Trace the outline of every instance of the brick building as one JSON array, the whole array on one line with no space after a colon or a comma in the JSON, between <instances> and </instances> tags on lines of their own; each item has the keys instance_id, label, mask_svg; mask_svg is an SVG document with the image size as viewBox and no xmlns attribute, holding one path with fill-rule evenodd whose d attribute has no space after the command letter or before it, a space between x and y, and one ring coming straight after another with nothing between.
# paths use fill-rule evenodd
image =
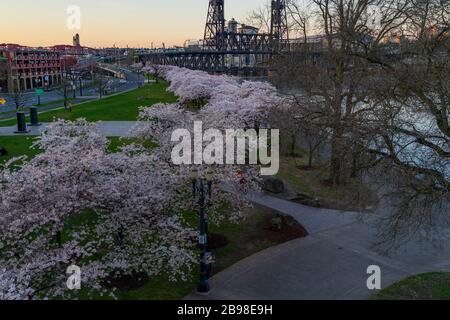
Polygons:
<instances>
[{"instance_id":1,"label":"brick building","mask_svg":"<svg viewBox=\"0 0 450 320\"><path fill-rule=\"evenodd\" d=\"M22 91L32 90L38 88L47 88L59 85L62 80L62 71L61 54L55 50L39 48L32 48L11 44L0 45L0 86L3 91L12 92L18 88Z\"/></svg>"}]
</instances>

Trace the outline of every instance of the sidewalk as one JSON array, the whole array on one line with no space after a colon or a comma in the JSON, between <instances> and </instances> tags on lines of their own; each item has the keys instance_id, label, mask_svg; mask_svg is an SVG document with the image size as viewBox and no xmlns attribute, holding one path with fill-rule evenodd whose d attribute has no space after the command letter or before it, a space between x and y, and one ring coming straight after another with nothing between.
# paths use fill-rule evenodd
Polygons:
<instances>
[{"instance_id":1,"label":"sidewalk","mask_svg":"<svg viewBox=\"0 0 450 320\"><path fill-rule=\"evenodd\" d=\"M412 242L403 248L387 252L380 246L376 245L379 239L376 226L379 218L375 215L367 216L364 220L358 219L358 214L311 208L265 195L255 195L252 201L292 216L308 230L309 236L269 249L243 260L212 278L210 282L212 291L206 296L193 293L185 298L189 300L217 299L234 300L307 300L318 299L333 300L346 299L365 300L377 292L367 290L367 268L372 265L381 267L383 288L410 275L427 272L442 271L450 271L450 247L447 242L438 247L431 243Z\"/></svg>"},{"instance_id":2,"label":"sidewalk","mask_svg":"<svg viewBox=\"0 0 450 320\"><path fill-rule=\"evenodd\" d=\"M98 122L99 129L105 136L112 137L124 137L128 136L129 130L138 122L132 121L111 121L107 122ZM40 135L49 123L42 123L42 125L38 127L27 127L31 131L26 134L14 134L17 129L17 126L5 127L0 127L0 136L18 136L22 135L27 136L35 136Z\"/></svg>"}]
</instances>

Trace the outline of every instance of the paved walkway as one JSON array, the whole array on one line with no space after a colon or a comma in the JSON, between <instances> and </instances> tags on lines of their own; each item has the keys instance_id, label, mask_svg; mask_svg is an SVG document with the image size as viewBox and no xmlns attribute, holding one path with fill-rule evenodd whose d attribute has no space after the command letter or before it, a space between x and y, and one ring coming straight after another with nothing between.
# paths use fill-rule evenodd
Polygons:
<instances>
[{"instance_id":1,"label":"paved walkway","mask_svg":"<svg viewBox=\"0 0 450 320\"><path fill-rule=\"evenodd\" d=\"M138 122L132 121L107 121L103 122L98 122L99 128L102 133L109 137L124 137L128 136L129 130ZM0 136L24 135L33 136L40 135L45 128L50 123L44 123L38 127L27 127L31 132L24 134L15 134L16 129L17 130L16 126L6 127L0 127Z\"/></svg>"},{"instance_id":2,"label":"paved walkway","mask_svg":"<svg viewBox=\"0 0 450 320\"><path fill-rule=\"evenodd\" d=\"M428 243L413 242L398 250L386 252L376 244L378 240L376 224L378 220L375 215L362 221L356 213L350 213L306 207L295 203L264 195L253 196L253 201L292 216L307 229L310 235L304 239L300 239L263 251L240 262L212 278L211 282L212 292L206 296L193 293L187 299L263 300L276 299L296 300L328 299L368 299L374 292L367 289L367 268L373 264L381 267L383 288L410 275L434 271L450 271L450 246L438 247Z\"/></svg>"}]
</instances>

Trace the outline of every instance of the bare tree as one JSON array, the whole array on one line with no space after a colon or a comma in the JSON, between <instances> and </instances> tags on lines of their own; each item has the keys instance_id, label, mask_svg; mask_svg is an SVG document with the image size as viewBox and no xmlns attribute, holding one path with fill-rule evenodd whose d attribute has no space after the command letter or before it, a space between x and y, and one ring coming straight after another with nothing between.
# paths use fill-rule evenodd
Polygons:
<instances>
[{"instance_id":1,"label":"bare tree","mask_svg":"<svg viewBox=\"0 0 450 320\"><path fill-rule=\"evenodd\" d=\"M69 75L65 73L62 77L60 85L57 90L62 97L63 97L64 102L64 108L67 110L69 108L69 104L71 93L73 90L73 83Z\"/></svg>"},{"instance_id":2,"label":"bare tree","mask_svg":"<svg viewBox=\"0 0 450 320\"><path fill-rule=\"evenodd\" d=\"M406 9L410 7L407 0L366 0L350 1L328 0L314 0L312 8L316 14L318 27L323 31L321 43L302 46L298 51L279 57L279 63L276 64L277 80L280 84L289 84L301 94L321 103L320 110L314 110L315 117L321 118L320 122L330 130L330 182L335 185L346 183L351 174L353 159L349 159L351 148L359 149L359 145L354 142L363 141L357 138L358 134L364 133L363 127L367 127L367 115L373 110L368 103L378 80L379 69L385 68L380 48L385 35L400 27L407 18ZM368 12L374 10L380 17L378 25L374 25Z\"/></svg>"},{"instance_id":3,"label":"bare tree","mask_svg":"<svg viewBox=\"0 0 450 320\"><path fill-rule=\"evenodd\" d=\"M133 65L136 61L136 50L134 49L130 49L127 55L126 60L126 65L129 66Z\"/></svg>"},{"instance_id":4,"label":"bare tree","mask_svg":"<svg viewBox=\"0 0 450 320\"><path fill-rule=\"evenodd\" d=\"M290 34L296 34L300 35L303 39L303 43L307 43L308 36L311 20L313 15L307 0L287 0L287 9L290 25Z\"/></svg>"},{"instance_id":5,"label":"bare tree","mask_svg":"<svg viewBox=\"0 0 450 320\"><path fill-rule=\"evenodd\" d=\"M384 75L384 80L378 91L378 100L373 100L377 111L374 115L378 123L377 137L374 141L375 150L384 161L385 167L391 170L390 182L393 186L389 197L397 209L394 215L386 222L395 233L388 235L392 238L403 238L420 228L427 227L436 234L436 227L449 225L450 217L444 215L449 212L450 196L450 50L449 1L433 0L413 0L408 20L402 29L407 39L398 50L401 58L391 64Z\"/></svg>"},{"instance_id":6,"label":"bare tree","mask_svg":"<svg viewBox=\"0 0 450 320\"><path fill-rule=\"evenodd\" d=\"M436 189L450 190L450 184L448 175L444 169L450 164L450 90L450 48L449 1L431 0L412 1L414 6L405 29L410 40L403 45L402 51L403 59L391 65L390 72L386 74L390 90L384 87L384 100L378 101L377 105L383 112L378 112L379 118L390 135L382 135L382 145L389 158L402 167L433 178Z\"/></svg>"},{"instance_id":7,"label":"bare tree","mask_svg":"<svg viewBox=\"0 0 450 320\"><path fill-rule=\"evenodd\" d=\"M310 100L306 101L299 100L296 96L294 107L295 108L292 112L291 117L295 119L303 142L306 145L308 153L308 168L312 170L314 159L317 153L328 139L330 133L328 128L321 123L321 117L317 117L320 112L320 108L316 102Z\"/></svg>"},{"instance_id":8,"label":"bare tree","mask_svg":"<svg viewBox=\"0 0 450 320\"><path fill-rule=\"evenodd\" d=\"M149 77L149 81L152 74L155 80L157 84L158 83L159 83L162 77L163 71L163 67L162 65L154 64L150 64L149 66L145 67L146 72L147 70L147 74Z\"/></svg>"},{"instance_id":9,"label":"bare tree","mask_svg":"<svg viewBox=\"0 0 450 320\"><path fill-rule=\"evenodd\" d=\"M304 42L306 42L312 16L308 3L309 0L287 0L286 2L288 18L288 22L290 34L296 34L301 36ZM271 29L271 1L268 1L249 13L246 19L246 23L259 28L261 32L269 33Z\"/></svg>"},{"instance_id":10,"label":"bare tree","mask_svg":"<svg viewBox=\"0 0 450 320\"><path fill-rule=\"evenodd\" d=\"M286 153L293 157L298 156L297 149L300 146L306 149L308 156L308 169L312 169L314 158L327 139L329 134L329 130L319 122L320 118L315 117L314 109L318 110L318 105L313 101L295 96L284 105L273 108L269 114L271 124L280 129L282 136L281 146Z\"/></svg>"},{"instance_id":11,"label":"bare tree","mask_svg":"<svg viewBox=\"0 0 450 320\"><path fill-rule=\"evenodd\" d=\"M20 111L23 107L25 107L28 101L24 93L19 86L20 85L15 85L13 89L12 96L13 100L15 105L16 111Z\"/></svg>"},{"instance_id":12,"label":"bare tree","mask_svg":"<svg viewBox=\"0 0 450 320\"><path fill-rule=\"evenodd\" d=\"M441 227L450 225L450 156L450 31L449 22L450 0L361 0L357 1L313 0L317 25L322 30L320 43L309 43L286 55L277 57L275 79L280 86L289 87L300 99L318 101L318 107L309 111L308 104L302 106L318 121L314 122L330 130L329 153L330 182L336 185L344 183L365 169L371 168L373 182L378 182L385 200L393 210L387 219L383 219L385 228L383 234L388 242L407 240L409 236L425 230L427 235L437 235L436 231Z\"/></svg>"},{"instance_id":13,"label":"bare tree","mask_svg":"<svg viewBox=\"0 0 450 320\"><path fill-rule=\"evenodd\" d=\"M107 89L108 87L109 81L108 77L103 74L100 70L93 72L93 80L95 87L96 87L99 94L100 99L107 93Z\"/></svg>"},{"instance_id":14,"label":"bare tree","mask_svg":"<svg viewBox=\"0 0 450 320\"><path fill-rule=\"evenodd\" d=\"M266 3L255 9L249 13L246 19L246 23L252 26L259 28L260 32L262 32L269 33L271 28L271 1L266 1Z\"/></svg>"}]
</instances>

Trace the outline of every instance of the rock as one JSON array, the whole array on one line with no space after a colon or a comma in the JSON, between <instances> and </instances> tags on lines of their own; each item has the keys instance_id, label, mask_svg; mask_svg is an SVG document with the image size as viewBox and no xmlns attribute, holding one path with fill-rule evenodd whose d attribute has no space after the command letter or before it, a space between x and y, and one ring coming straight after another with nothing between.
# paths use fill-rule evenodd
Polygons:
<instances>
[{"instance_id":1,"label":"rock","mask_svg":"<svg viewBox=\"0 0 450 320\"><path fill-rule=\"evenodd\" d=\"M285 192L285 187L283 181L282 181L279 179L274 177L270 177L264 181L263 188L263 190L273 193L278 194Z\"/></svg>"},{"instance_id":2,"label":"rock","mask_svg":"<svg viewBox=\"0 0 450 320\"><path fill-rule=\"evenodd\" d=\"M4 156L8 155L8 152L2 147L0 147L0 156Z\"/></svg>"},{"instance_id":3,"label":"rock","mask_svg":"<svg viewBox=\"0 0 450 320\"><path fill-rule=\"evenodd\" d=\"M306 200L304 201L308 200L311 201L315 200L315 198L309 194L307 193L302 192L298 192L296 197L295 200Z\"/></svg>"}]
</instances>

